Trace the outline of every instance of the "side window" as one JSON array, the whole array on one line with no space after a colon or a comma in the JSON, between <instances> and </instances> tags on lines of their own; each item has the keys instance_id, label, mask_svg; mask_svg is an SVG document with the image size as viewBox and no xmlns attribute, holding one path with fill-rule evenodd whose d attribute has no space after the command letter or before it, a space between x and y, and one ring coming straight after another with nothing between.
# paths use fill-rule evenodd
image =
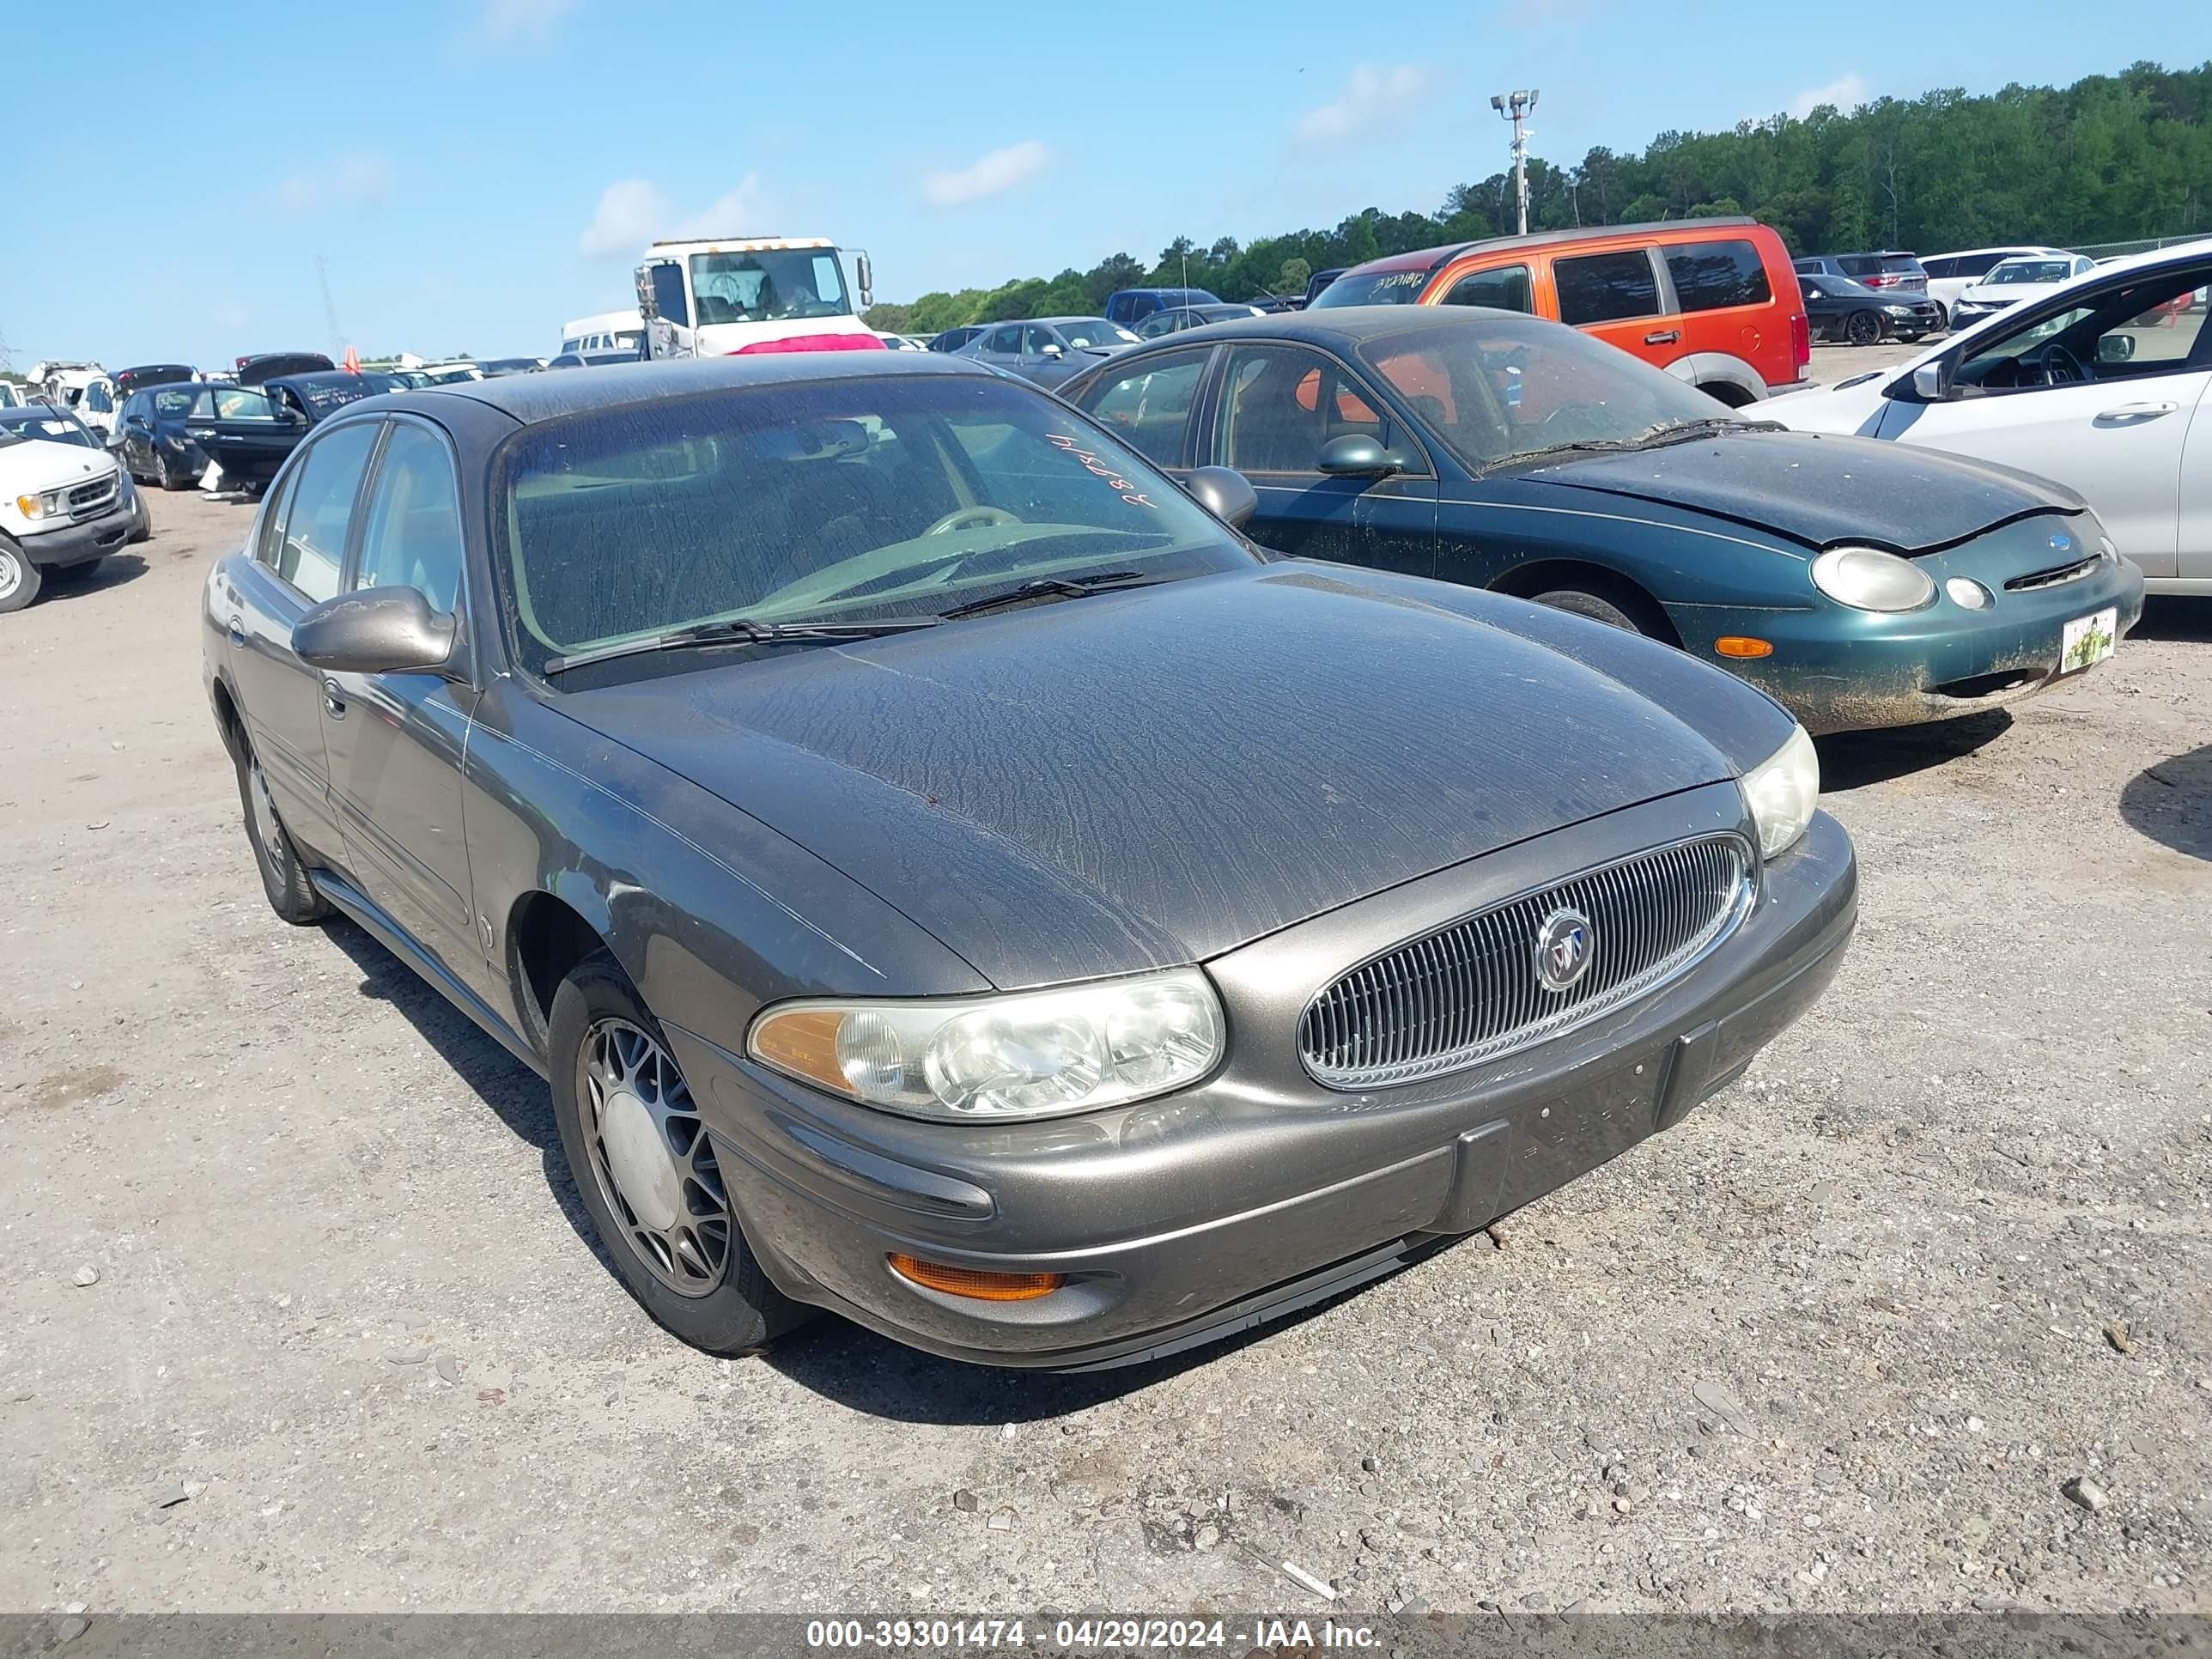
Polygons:
<instances>
[{"instance_id":1,"label":"side window","mask_svg":"<svg viewBox=\"0 0 2212 1659\"><path fill-rule=\"evenodd\" d=\"M1680 245L1666 248L1665 256L1676 291L1679 308L1685 313L1768 303L1771 291L1759 252L1752 242L1738 240Z\"/></svg>"},{"instance_id":2,"label":"side window","mask_svg":"<svg viewBox=\"0 0 2212 1659\"><path fill-rule=\"evenodd\" d=\"M1924 272L1929 278L1948 278L1954 275L1960 261L1948 258L1923 258L1922 262ZM1680 279L1678 276L1677 282L1679 286Z\"/></svg>"},{"instance_id":3,"label":"side window","mask_svg":"<svg viewBox=\"0 0 2212 1659\"><path fill-rule=\"evenodd\" d=\"M381 422L366 420L343 425L314 444L299 469L297 482L292 488L275 564L276 572L313 603L334 597L337 591L348 529L362 478Z\"/></svg>"},{"instance_id":4,"label":"side window","mask_svg":"<svg viewBox=\"0 0 2212 1659\"><path fill-rule=\"evenodd\" d=\"M356 589L405 586L422 592L434 611L444 615L453 611L459 591L463 548L456 477L446 445L425 428L404 422L394 424L369 501L356 583Z\"/></svg>"},{"instance_id":5,"label":"side window","mask_svg":"<svg viewBox=\"0 0 2212 1659\"><path fill-rule=\"evenodd\" d=\"M1021 331L1020 350L1024 356L1035 356L1042 355L1047 346L1056 345L1060 343L1054 333L1048 328L1032 324L1024 326Z\"/></svg>"},{"instance_id":6,"label":"side window","mask_svg":"<svg viewBox=\"0 0 2212 1659\"><path fill-rule=\"evenodd\" d=\"M1856 279L1879 271L1881 261L1870 255L1841 256L1836 262L1844 273Z\"/></svg>"},{"instance_id":7,"label":"side window","mask_svg":"<svg viewBox=\"0 0 2212 1659\"><path fill-rule=\"evenodd\" d=\"M1006 355L1019 355L1022 331L1018 325L1011 325L996 328L986 338L981 348L985 351Z\"/></svg>"},{"instance_id":8,"label":"side window","mask_svg":"<svg viewBox=\"0 0 2212 1659\"><path fill-rule=\"evenodd\" d=\"M1391 423L1363 396L1364 388L1339 364L1312 351L1285 346L1237 347L1231 356L1216 447L1221 464L1253 473L1315 472L1321 447L1334 438L1348 434L1371 434L1388 449L1395 442Z\"/></svg>"},{"instance_id":9,"label":"side window","mask_svg":"<svg viewBox=\"0 0 2212 1659\"><path fill-rule=\"evenodd\" d=\"M266 498L258 527L253 553L257 561L274 571L277 567L283 543L284 520L298 481L299 469L294 468L284 477L281 485Z\"/></svg>"},{"instance_id":10,"label":"side window","mask_svg":"<svg viewBox=\"0 0 2212 1659\"><path fill-rule=\"evenodd\" d=\"M1133 372L1101 380L1081 402L1087 411L1147 458L1164 466L1182 465L1184 437L1194 398L1202 377L1208 354L1197 352L1169 359L1152 358Z\"/></svg>"},{"instance_id":11,"label":"side window","mask_svg":"<svg viewBox=\"0 0 2212 1659\"><path fill-rule=\"evenodd\" d=\"M2212 279L2212 267L2197 266L2102 289L2056 313L2046 313L1990 342L1960 364L1958 380L1996 393L2040 390L2050 383L2051 347L2058 346L2093 378L2117 380L2182 370L2190 363L2207 320L2205 313L2192 309L2194 292ZM2057 359L2063 373L2068 367L2063 356Z\"/></svg>"},{"instance_id":12,"label":"side window","mask_svg":"<svg viewBox=\"0 0 2212 1659\"><path fill-rule=\"evenodd\" d=\"M1553 265L1562 322L1581 325L1657 315L1658 298L1655 269L1648 252L1640 250L1557 259Z\"/></svg>"},{"instance_id":13,"label":"side window","mask_svg":"<svg viewBox=\"0 0 2212 1659\"><path fill-rule=\"evenodd\" d=\"M1484 307L1531 313L1534 311L1529 272L1527 265L1516 264L1470 273L1456 281L1442 302L1449 305Z\"/></svg>"},{"instance_id":14,"label":"side window","mask_svg":"<svg viewBox=\"0 0 2212 1659\"><path fill-rule=\"evenodd\" d=\"M2001 252L1973 255L1954 262L1954 268L1950 275L1978 279L1986 275L2004 256Z\"/></svg>"},{"instance_id":15,"label":"side window","mask_svg":"<svg viewBox=\"0 0 2212 1659\"><path fill-rule=\"evenodd\" d=\"M1793 261L1793 270L1801 276L1818 276L1822 274L1821 261L1808 258Z\"/></svg>"}]
</instances>

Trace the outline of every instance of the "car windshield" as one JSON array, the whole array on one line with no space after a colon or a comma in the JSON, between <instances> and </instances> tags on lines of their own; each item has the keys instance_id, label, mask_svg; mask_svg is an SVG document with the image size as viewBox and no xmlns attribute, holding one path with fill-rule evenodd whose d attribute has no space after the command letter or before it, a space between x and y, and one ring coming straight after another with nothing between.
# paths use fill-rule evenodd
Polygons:
<instances>
[{"instance_id":1,"label":"car windshield","mask_svg":"<svg viewBox=\"0 0 2212 1659\"><path fill-rule=\"evenodd\" d=\"M1071 346L1078 349L1111 346L1134 343L1138 337L1133 332L1103 319L1079 319L1057 323L1054 325Z\"/></svg>"},{"instance_id":2,"label":"car windshield","mask_svg":"<svg viewBox=\"0 0 2212 1659\"><path fill-rule=\"evenodd\" d=\"M286 382L319 417L339 407L364 398L400 389L398 381L381 374L363 373L342 374L324 378L295 380Z\"/></svg>"},{"instance_id":3,"label":"car windshield","mask_svg":"<svg viewBox=\"0 0 2212 1659\"><path fill-rule=\"evenodd\" d=\"M198 420L276 420L282 417L280 409L272 395L258 387L213 386L202 390L196 400L190 417Z\"/></svg>"},{"instance_id":4,"label":"car windshield","mask_svg":"<svg viewBox=\"0 0 2212 1659\"><path fill-rule=\"evenodd\" d=\"M152 398L154 410L158 416L172 419L183 419L188 415L200 393L198 388L186 388L155 391Z\"/></svg>"},{"instance_id":5,"label":"car windshield","mask_svg":"<svg viewBox=\"0 0 2212 1659\"><path fill-rule=\"evenodd\" d=\"M1352 271L1338 277L1311 301L1311 309L1398 303L1416 303L1431 276L1428 269L1371 270Z\"/></svg>"},{"instance_id":6,"label":"car windshield","mask_svg":"<svg viewBox=\"0 0 2212 1659\"><path fill-rule=\"evenodd\" d=\"M495 557L508 635L520 664L539 673L549 661L707 622L845 624L924 617L1042 579L1136 572L1129 580L1166 580L1248 566L1258 556L1139 458L1043 393L992 377L889 374L737 389L592 411L528 428L507 443L498 463ZM563 690L696 666L703 653L684 652L604 663L562 677Z\"/></svg>"},{"instance_id":7,"label":"car windshield","mask_svg":"<svg viewBox=\"0 0 2212 1659\"><path fill-rule=\"evenodd\" d=\"M791 249L694 254L689 261L699 325L771 321L848 314L850 308L843 289L838 258L832 249Z\"/></svg>"},{"instance_id":8,"label":"car windshield","mask_svg":"<svg viewBox=\"0 0 2212 1659\"><path fill-rule=\"evenodd\" d=\"M91 433L75 420L56 415L52 410L32 407L0 407L0 445L43 441L93 447L100 447Z\"/></svg>"},{"instance_id":9,"label":"car windshield","mask_svg":"<svg viewBox=\"0 0 2212 1659\"><path fill-rule=\"evenodd\" d=\"M1567 327L1538 319L1484 319L1477 325L1372 341L1359 354L1408 404L1426 430L1467 466L1478 471L1535 453L1576 445L1625 446L1662 437L1668 430L1728 420L1728 411L1705 394L1616 348Z\"/></svg>"},{"instance_id":10,"label":"car windshield","mask_svg":"<svg viewBox=\"0 0 2212 1659\"><path fill-rule=\"evenodd\" d=\"M2063 259L2009 260L1994 268L1985 280L1991 285L2032 283L2042 284L2060 283L2067 279L2071 270L2070 262Z\"/></svg>"}]
</instances>

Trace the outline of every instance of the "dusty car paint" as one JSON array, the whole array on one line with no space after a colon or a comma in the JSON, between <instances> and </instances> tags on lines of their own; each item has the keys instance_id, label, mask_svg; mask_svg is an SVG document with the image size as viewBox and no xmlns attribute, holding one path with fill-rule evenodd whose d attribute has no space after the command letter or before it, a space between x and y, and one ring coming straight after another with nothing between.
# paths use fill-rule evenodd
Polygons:
<instances>
[{"instance_id":1,"label":"dusty car paint","mask_svg":"<svg viewBox=\"0 0 2212 1659\"><path fill-rule=\"evenodd\" d=\"M1775 750L1791 723L1772 702L1671 649L1494 595L1368 572L1285 563L963 622L924 633L565 695L510 670L491 599L496 455L524 422L617 402L785 378L985 373L935 354L878 354L863 370L826 358L683 363L507 380L363 401L332 420L425 422L457 456L467 545L460 653L449 673L337 677L350 743L375 743L369 763L336 776L306 731L330 687L287 653L305 601L246 551L210 573L203 623L209 686L226 743L252 745L319 889L541 1074L551 991L580 944L605 942L665 1030L715 1139L744 1236L783 1291L938 1352L1001 1363L1069 1367L1121 1362L1191 1343L1374 1276L1677 1121L1807 1005L1834 974L1856 913L1853 854L1829 818L1760 873L1759 902L1722 948L1657 994L1501 1065L1358 1096L1326 1090L1271 1047L1328 972L1434 922L1614 855L1686 836L1756 836L1735 776ZM799 997L949 995L1204 959L1231 1014L1236 1058L1198 1086L1127 1107L1047 1121L948 1126L901 1119L793 1082L744 1057L744 1032L762 1006ZM1043 1302L981 1308L892 1278L885 1253L909 1248L951 1263L1048 1260L1071 1283ZM1172 790L1139 764L1140 744L1173 761Z\"/></svg>"}]
</instances>

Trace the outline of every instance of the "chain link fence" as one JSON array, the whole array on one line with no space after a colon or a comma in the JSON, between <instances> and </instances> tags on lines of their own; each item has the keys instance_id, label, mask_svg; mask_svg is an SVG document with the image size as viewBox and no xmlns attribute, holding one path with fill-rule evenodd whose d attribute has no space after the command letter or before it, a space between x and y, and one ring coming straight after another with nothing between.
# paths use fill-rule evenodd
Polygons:
<instances>
[{"instance_id":1,"label":"chain link fence","mask_svg":"<svg viewBox=\"0 0 2212 1659\"><path fill-rule=\"evenodd\" d=\"M2072 251L2100 261L2149 252L2197 240L2212 239L2212 228L2185 234L2076 246Z\"/></svg>"}]
</instances>

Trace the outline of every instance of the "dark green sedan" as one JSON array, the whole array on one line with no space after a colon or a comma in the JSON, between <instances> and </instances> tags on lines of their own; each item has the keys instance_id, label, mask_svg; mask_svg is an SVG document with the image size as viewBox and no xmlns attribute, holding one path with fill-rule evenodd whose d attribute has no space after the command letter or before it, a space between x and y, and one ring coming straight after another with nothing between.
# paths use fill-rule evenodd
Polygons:
<instances>
[{"instance_id":1,"label":"dark green sedan","mask_svg":"<svg viewBox=\"0 0 2212 1659\"><path fill-rule=\"evenodd\" d=\"M1813 732L1906 725L1972 714L2024 698L2106 658L2141 614L2142 574L2118 556L2087 502L2066 487L1989 464L1848 437L1794 433L1730 412L1686 384L1577 331L1522 314L1468 308L1381 307L1289 314L1208 325L1123 352L1069 381L1060 393L1179 477L1211 465L1243 472L1260 499L1249 533L1282 553L1484 586L1634 629L1722 665L1776 696Z\"/></svg>"}]
</instances>

